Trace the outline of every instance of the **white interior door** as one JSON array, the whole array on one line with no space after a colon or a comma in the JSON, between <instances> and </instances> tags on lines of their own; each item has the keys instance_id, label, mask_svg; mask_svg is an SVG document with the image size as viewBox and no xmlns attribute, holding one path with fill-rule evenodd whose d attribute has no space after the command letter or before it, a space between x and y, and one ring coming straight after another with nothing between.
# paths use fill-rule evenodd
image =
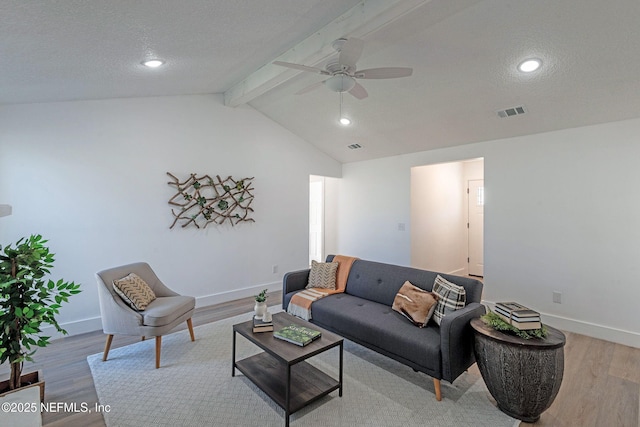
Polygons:
<instances>
[{"instance_id":1,"label":"white interior door","mask_svg":"<svg viewBox=\"0 0 640 427\"><path fill-rule=\"evenodd\" d=\"M484 180L468 180L468 275L483 277L483 241L484 207Z\"/></svg>"}]
</instances>

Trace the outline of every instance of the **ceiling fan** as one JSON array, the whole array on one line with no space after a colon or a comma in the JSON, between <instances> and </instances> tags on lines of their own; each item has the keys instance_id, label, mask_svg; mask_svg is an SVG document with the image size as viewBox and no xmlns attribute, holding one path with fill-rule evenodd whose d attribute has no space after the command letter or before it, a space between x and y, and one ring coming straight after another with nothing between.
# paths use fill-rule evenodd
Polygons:
<instances>
[{"instance_id":1,"label":"ceiling fan","mask_svg":"<svg viewBox=\"0 0 640 427\"><path fill-rule=\"evenodd\" d=\"M299 70L330 76L328 79L313 84L295 93L304 94L323 85L335 92L347 92L359 99L367 98L368 94L364 87L358 83L355 79L379 79L398 78L411 76L413 69L404 67L386 67L357 70L356 64L362 53L364 42L356 38L342 38L333 42L332 47L340 54L337 58L330 61L326 64L325 69L281 61L274 61L273 64Z\"/></svg>"}]
</instances>

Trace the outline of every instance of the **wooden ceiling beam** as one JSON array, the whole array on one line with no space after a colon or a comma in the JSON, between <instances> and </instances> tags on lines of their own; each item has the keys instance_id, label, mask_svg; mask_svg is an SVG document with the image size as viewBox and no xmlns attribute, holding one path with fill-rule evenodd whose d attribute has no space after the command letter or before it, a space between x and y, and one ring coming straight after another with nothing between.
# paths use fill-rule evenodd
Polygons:
<instances>
[{"instance_id":1,"label":"wooden ceiling beam","mask_svg":"<svg viewBox=\"0 0 640 427\"><path fill-rule=\"evenodd\" d=\"M357 5L284 53L263 66L226 91L224 95L225 105L235 107L249 102L253 99L286 82L301 72L272 64L275 60L314 66L327 59L336 52L331 46L335 39L353 37L362 38L390 24L397 19L432 0L363 0Z\"/></svg>"}]
</instances>

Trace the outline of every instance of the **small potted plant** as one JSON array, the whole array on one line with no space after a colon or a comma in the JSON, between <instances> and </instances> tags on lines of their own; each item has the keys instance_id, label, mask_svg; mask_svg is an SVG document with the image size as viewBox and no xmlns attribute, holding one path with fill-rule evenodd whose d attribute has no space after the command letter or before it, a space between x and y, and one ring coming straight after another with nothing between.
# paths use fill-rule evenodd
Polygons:
<instances>
[{"instance_id":1,"label":"small potted plant","mask_svg":"<svg viewBox=\"0 0 640 427\"><path fill-rule=\"evenodd\" d=\"M60 304L68 302L69 297L80 292L80 285L72 282L44 280L53 266L54 256L44 244L48 242L39 235L33 235L28 238L21 238L12 246L0 247L0 363L9 362L11 366L10 379L0 383L0 395L8 390L10 392L35 381L23 379L34 374L22 375L23 362L34 361L32 357L38 347L48 346L50 337L42 336L41 325L46 324L52 325L63 334L67 333L57 322L55 316L59 314ZM41 385L41 400L43 397L43 385ZM34 380L42 383L42 378Z\"/></svg>"},{"instance_id":2,"label":"small potted plant","mask_svg":"<svg viewBox=\"0 0 640 427\"><path fill-rule=\"evenodd\" d=\"M256 302L254 309L256 318L262 318L267 310L267 305L266 300L268 297L265 293L269 290L264 288L259 294L254 297Z\"/></svg>"}]
</instances>

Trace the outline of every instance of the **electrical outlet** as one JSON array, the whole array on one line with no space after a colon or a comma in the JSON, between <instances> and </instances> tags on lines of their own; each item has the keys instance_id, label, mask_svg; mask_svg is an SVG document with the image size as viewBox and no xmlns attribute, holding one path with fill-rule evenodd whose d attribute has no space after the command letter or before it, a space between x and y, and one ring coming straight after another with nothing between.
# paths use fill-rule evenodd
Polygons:
<instances>
[{"instance_id":1,"label":"electrical outlet","mask_svg":"<svg viewBox=\"0 0 640 427\"><path fill-rule=\"evenodd\" d=\"M562 293L557 291L554 291L553 294L553 302L556 303L561 304L562 302Z\"/></svg>"},{"instance_id":2,"label":"electrical outlet","mask_svg":"<svg viewBox=\"0 0 640 427\"><path fill-rule=\"evenodd\" d=\"M278 272L278 265L273 265L272 268L272 273L274 274Z\"/></svg>"},{"instance_id":3,"label":"electrical outlet","mask_svg":"<svg viewBox=\"0 0 640 427\"><path fill-rule=\"evenodd\" d=\"M398 231L405 231L405 223L398 223L397 227Z\"/></svg>"}]
</instances>

